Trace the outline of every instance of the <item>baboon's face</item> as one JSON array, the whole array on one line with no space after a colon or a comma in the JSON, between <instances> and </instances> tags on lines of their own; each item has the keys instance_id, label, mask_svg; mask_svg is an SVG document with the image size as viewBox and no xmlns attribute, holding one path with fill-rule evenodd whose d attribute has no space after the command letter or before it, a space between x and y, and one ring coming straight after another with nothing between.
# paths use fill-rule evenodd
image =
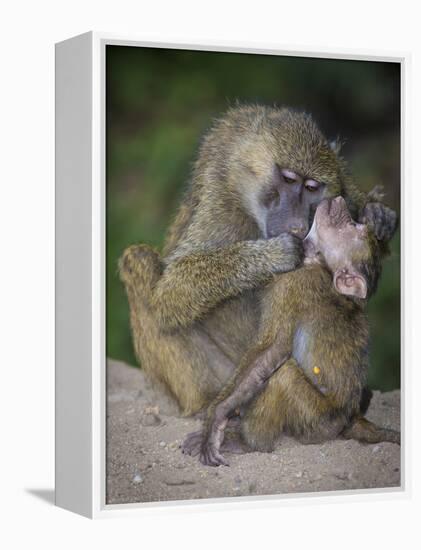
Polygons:
<instances>
[{"instance_id":1,"label":"baboon's face","mask_svg":"<svg viewBox=\"0 0 421 550\"><path fill-rule=\"evenodd\" d=\"M260 201L266 212L265 223L266 237L271 238L285 232L291 233L302 239L307 235L314 210L323 198L326 186L324 183L304 176L287 168L275 165L271 183L263 192Z\"/></svg>"},{"instance_id":2,"label":"baboon's face","mask_svg":"<svg viewBox=\"0 0 421 550\"><path fill-rule=\"evenodd\" d=\"M312 253L320 254L333 274L333 282L336 289L342 294L362 298L366 298L368 290L368 282L364 272L364 265L371 260L371 253L368 229L366 225L354 222L350 214L345 201L341 196L333 199L326 199L321 202L316 210L312 227L305 241L306 248L313 247Z\"/></svg>"}]
</instances>

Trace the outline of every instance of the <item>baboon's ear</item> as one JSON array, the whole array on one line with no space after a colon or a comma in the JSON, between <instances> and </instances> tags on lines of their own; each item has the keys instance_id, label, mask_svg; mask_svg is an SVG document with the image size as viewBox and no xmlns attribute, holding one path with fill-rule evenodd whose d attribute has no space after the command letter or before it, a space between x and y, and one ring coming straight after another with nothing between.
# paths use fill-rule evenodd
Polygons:
<instances>
[{"instance_id":1,"label":"baboon's ear","mask_svg":"<svg viewBox=\"0 0 421 550\"><path fill-rule=\"evenodd\" d=\"M332 151L338 156L342 148L343 142L339 138L333 139L335 140L330 141L329 145Z\"/></svg>"},{"instance_id":2,"label":"baboon's ear","mask_svg":"<svg viewBox=\"0 0 421 550\"><path fill-rule=\"evenodd\" d=\"M360 273L346 269L337 269L334 274L334 287L339 293L344 295L364 299L367 297L367 283L364 277Z\"/></svg>"}]
</instances>

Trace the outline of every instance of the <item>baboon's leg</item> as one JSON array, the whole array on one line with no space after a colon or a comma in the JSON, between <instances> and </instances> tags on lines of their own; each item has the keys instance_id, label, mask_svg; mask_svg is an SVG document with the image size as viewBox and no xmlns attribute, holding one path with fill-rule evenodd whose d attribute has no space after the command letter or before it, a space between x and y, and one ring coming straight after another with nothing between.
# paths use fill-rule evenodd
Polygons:
<instances>
[{"instance_id":1,"label":"baboon's leg","mask_svg":"<svg viewBox=\"0 0 421 550\"><path fill-rule=\"evenodd\" d=\"M272 452L276 442L284 428L286 403L282 404L280 399L285 399L286 395L285 388L285 376L282 370L289 365L289 361L278 370L271 376L266 387L262 392L250 405L244 416L242 428L242 434L244 439L253 450L264 452Z\"/></svg>"},{"instance_id":2,"label":"baboon's leg","mask_svg":"<svg viewBox=\"0 0 421 550\"><path fill-rule=\"evenodd\" d=\"M245 441L252 449L262 451L272 451L281 433L285 431L299 438L304 442L312 442L335 438L341 431L345 424L345 419L339 414L329 414L333 407L329 400L314 387L301 370L294 359L290 359L273 374L264 390L251 404L246 413L243 421L242 432Z\"/></svg>"},{"instance_id":3,"label":"baboon's leg","mask_svg":"<svg viewBox=\"0 0 421 550\"><path fill-rule=\"evenodd\" d=\"M150 377L161 384L176 399L184 415L190 415L203 408L214 395L221 383L213 371L209 362L210 351L199 332L192 329L165 333L158 326L153 310L150 306L150 298L156 284L162 273L162 264L158 253L146 245L134 245L125 250L119 265L121 279L125 286L129 303L131 328L135 352L140 365ZM213 355L213 361L223 361L227 359L218 355L218 349Z\"/></svg>"}]
</instances>

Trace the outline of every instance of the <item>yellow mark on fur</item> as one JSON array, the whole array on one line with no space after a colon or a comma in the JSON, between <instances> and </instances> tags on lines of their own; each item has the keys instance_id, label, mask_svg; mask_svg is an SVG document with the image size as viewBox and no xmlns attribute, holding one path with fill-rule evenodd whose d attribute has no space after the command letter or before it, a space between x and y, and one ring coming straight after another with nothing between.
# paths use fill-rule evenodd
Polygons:
<instances>
[{"instance_id":1,"label":"yellow mark on fur","mask_svg":"<svg viewBox=\"0 0 421 550\"><path fill-rule=\"evenodd\" d=\"M318 375L320 372L320 368L316 366L312 368L314 369L313 370L314 374Z\"/></svg>"}]
</instances>

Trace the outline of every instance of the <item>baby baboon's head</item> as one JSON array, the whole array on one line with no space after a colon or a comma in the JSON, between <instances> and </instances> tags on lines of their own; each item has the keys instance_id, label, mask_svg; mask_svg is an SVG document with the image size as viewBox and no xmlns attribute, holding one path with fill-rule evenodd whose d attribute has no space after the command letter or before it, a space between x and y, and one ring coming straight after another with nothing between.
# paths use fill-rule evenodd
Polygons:
<instances>
[{"instance_id":1,"label":"baby baboon's head","mask_svg":"<svg viewBox=\"0 0 421 550\"><path fill-rule=\"evenodd\" d=\"M380 255L378 243L368 226L363 224L357 223L352 219L344 199L340 196L333 199L324 199L317 208L312 227L304 242L307 256L311 258L322 258L333 275L333 283L336 290L340 293L348 296L365 299L369 297L375 290L380 272Z\"/></svg>"}]
</instances>

